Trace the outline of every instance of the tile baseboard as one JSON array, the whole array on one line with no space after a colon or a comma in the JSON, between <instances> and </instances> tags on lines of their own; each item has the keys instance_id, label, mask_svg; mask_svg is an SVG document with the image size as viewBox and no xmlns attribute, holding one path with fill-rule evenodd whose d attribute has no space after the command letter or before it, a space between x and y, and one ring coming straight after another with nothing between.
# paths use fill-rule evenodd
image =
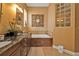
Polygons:
<instances>
[{"instance_id":1,"label":"tile baseboard","mask_svg":"<svg viewBox=\"0 0 79 59\"><path fill-rule=\"evenodd\" d=\"M69 50L65 49L64 49L63 53L66 53L72 56L79 56L79 52L73 52ZM53 44L53 48L57 49L59 53L60 53L58 49L58 46L54 45Z\"/></svg>"}]
</instances>

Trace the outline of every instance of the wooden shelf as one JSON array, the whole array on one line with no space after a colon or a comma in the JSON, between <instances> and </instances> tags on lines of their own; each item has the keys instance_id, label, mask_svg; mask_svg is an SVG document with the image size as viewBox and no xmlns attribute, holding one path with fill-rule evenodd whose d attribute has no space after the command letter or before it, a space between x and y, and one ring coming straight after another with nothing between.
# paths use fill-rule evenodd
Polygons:
<instances>
[{"instance_id":1,"label":"wooden shelf","mask_svg":"<svg viewBox=\"0 0 79 59\"><path fill-rule=\"evenodd\" d=\"M71 19L71 4L66 4L66 3L56 4L56 27L60 26L59 27L65 27L69 25L70 26L70 19ZM60 20L58 21L58 20ZM67 25L67 24L69 24Z\"/></svg>"}]
</instances>

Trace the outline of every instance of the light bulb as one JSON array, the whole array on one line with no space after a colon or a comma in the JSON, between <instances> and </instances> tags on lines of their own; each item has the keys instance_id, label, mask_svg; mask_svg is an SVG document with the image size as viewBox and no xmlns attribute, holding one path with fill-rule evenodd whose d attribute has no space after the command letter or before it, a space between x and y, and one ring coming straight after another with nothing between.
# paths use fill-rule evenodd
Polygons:
<instances>
[{"instance_id":1,"label":"light bulb","mask_svg":"<svg viewBox=\"0 0 79 59\"><path fill-rule=\"evenodd\" d=\"M39 20L41 19L37 19L36 22L39 23L40 21Z\"/></svg>"}]
</instances>

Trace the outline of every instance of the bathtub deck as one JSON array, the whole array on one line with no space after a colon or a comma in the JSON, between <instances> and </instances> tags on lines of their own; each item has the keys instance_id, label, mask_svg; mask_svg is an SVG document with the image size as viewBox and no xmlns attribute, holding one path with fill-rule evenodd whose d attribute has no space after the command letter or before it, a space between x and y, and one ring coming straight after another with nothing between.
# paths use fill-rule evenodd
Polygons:
<instances>
[{"instance_id":1,"label":"bathtub deck","mask_svg":"<svg viewBox=\"0 0 79 59\"><path fill-rule=\"evenodd\" d=\"M53 38L47 34L32 34L32 38Z\"/></svg>"}]
</instances>

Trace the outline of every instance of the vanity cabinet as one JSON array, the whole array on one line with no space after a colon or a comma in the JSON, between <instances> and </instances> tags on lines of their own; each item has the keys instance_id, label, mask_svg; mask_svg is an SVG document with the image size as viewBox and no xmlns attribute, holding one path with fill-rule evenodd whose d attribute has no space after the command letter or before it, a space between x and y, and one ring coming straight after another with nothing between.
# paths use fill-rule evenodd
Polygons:
<instances>
[{"instance_id":1,"label":"vanity cabinet","mask_svg":"<svg viewBox=\"0 0 79 59\"><path fill-rule=\"evenodd\" d=\"M10 55L13 56L20 56L20 46Z\"/></svg>"},{"instance_id":2,"label":"vanity cabinet","mask_svg":"<svg viewBox=\"0 0 79 59\"><path fill-rule=\"evenodd\" d=\"M14 45L2 53L1 56L19 56L20 54L20 43L18 43Z\"/></svg>"},{"instance_id":3,"label":"vanity cabinet","mask_svg":"<svg viewBox=\"0 0 79 59\"><path fill-rule=\"evenodd\" d=\"M25 56L28 55L29 49L30 51L31 43L31 39L29 38L23 38L23 40L21 42L21 56Z\"/></svg>"},{"instance_id":4,"label":"vanity cabinet","mask_svg":"<svg viewBox=\"0 0 79 59\"><path fill-rule=\"evenodd\" d=\"M21 56L26 56L27 54L27 42L26 44L27 41L24 37L23 40L21 42Z\"/></svg>"},{"instance_id":5,"label":"vanity cabinet","mask_svg":"<svg viewBox=\"0 0 79 59\"><path fill-rule=\"evenodd\" d=\"M0 55L3 56L27 56L31 46L31 39L27 38L22 38L22 40L14 45L8 48L7 50L5 47L6 51L5 51L1 54Z\"/></svg>"}]
</instances>

